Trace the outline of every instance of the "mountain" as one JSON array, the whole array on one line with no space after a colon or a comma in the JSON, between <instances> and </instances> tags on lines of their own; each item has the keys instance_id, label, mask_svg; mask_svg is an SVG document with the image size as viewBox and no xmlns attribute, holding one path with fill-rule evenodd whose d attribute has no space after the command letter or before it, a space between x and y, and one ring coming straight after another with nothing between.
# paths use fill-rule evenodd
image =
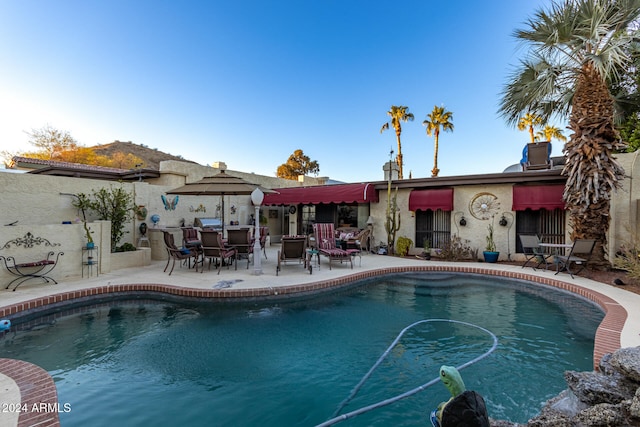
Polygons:
<instances>
[{"instance_id":1,"label":"mountain","mask_svg":"<svg viewBox=\"0 0 640 427\"><path fill-rule=\"evenodd\" d=\"M176 156L154 149L149 148L143 145L136 144L129 142L115 141L111 143L89 147L94 150L96 154L111 157L116 153L131 154L136 156L144 161L144 168L158 170L159 168L159 162L167 160L174 160L193 163L198 163L193 161L187 160L180 156Z\"/></svg>"}]
</instances>

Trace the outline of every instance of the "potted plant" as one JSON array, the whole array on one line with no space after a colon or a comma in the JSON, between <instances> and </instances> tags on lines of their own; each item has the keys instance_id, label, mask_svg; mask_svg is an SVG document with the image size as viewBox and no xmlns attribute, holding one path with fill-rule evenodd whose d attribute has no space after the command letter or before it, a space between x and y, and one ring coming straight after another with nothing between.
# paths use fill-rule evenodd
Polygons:
<instances>
[{"instance_id":1,"label":"potted plant","mask_svg":"<svg viewBox=\"0 0 640 427\"><path fill-rule=\"evenodd\" d=\"M82 218L83 226L85 231L86 239L86 247L91 250L94 246L94 241L91 234L92 234L90 227L87 224L86 214L86 210L91 208L91 202L86 194L81 193L74 195L76 197L72 204L75 208L80 210L82 214Z\"/></svg>"},{"instance_id":2,"label":"potted plant","mask_svg":"<svg viewBox=\"0 0 640 427\"><path fill-rule=\"evenodd\" d=\"M423 246L424 250L423 256L425 260L430 260L431 258L431 251L430 247L429 238L424 238L423 242Z\"/></svg>"},{"instance_id":3,"label":"potted plant","mask_svg":"<svg viewBox=\"0 0 640 427\"><path fill-rule=\"evenodd\" d=\"M486 247L484 252L483 250L483 255L486 263L487 262L493 263L497 262L500 253L496 251L496 246L493 235L494 229L493 224L489 224L488 229L489 233L486 237Z\"/></svg>"}]
</instances>

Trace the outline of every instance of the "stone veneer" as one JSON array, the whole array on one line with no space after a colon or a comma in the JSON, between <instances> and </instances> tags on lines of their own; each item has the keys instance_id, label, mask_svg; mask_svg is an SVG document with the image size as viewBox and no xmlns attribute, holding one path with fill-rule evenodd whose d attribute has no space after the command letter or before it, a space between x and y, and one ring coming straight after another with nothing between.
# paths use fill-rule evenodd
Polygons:
<instances>
[{"instance_id":1,"label":"stone veneer","mask_svg":"<svg viewBox=\"0 0 640 427\"><path fill-rule=\"evenodd\" d=\"M603 355L619 350L621 332L627 317L627 311L612 298L595 291L584 288L578 285L522 272L504 271L478 267L454 266L403 266L377 269L353 274L334 279L306 284L264 288L242 289L196 289L177 286L153 284L131 284L111 285L61 293L22 302L0 308L0 318L10 317L28 312L32 313L43 309L50 304L58 304L75 300L121 293L157 293L194 298L225 298L230 299L286 297L318 292L347 285L358 280L393 273L424 271L470 273L509 278L547 285L571 292L594 302L604 310L605 316L598 328L595 337L593 363L596 370ZM23 403L27 398L31 402L57 402L57 395L53 381L46 372L37 366L16 360L0 359L0 372L12 378L20 387ZM54 412L49 420L37 418L39 426L59 426L58 415ZM43 414L20 414L18 427L33 425L32 417ZM35 391L30 384L35 384L39 388Z\"/></svg>"}]
</instances>

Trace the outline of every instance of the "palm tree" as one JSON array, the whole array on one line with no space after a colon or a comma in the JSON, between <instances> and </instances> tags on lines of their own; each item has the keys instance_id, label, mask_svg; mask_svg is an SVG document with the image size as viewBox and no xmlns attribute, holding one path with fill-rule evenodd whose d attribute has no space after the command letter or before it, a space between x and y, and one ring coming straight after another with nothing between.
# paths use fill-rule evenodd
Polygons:
<instances>
[{"instance_id":1,"label":"palm tree","mask_svg":"<svg viewBox=\"0 0 640 427\"><path fill-rule=\"evenodd\" d=\"M408 113L408 107L404 106L391 106L391 110L386 113L391 117L391 125L395 130L397 140L398 152L396 159L399 169L399 179L403 179L403 162L401 148L401 141L400 136L402 131L401 122L413 121L415 116L411 113ZM381 133L385 130L389 129L389 121L382 126L380 131ZM391 170L389 172L391 175Z\"/></svg>"},{"instance_id":2,"label":"palm tree","mask_svg":"<svg viewBox=\"0 0 640 427\"><path fill-rule=\"evenodd\" d=\"M527 113L522 117L520 118L517 124L518 130L522 131L528 129L531 139L531 143L535 143L534 132L534 127L541 126L543 122L541 117L535 114L531 113Z\"/></svg>"},{"instance_id":3,"label":"palm tree","mask_svg":"<svg viewBox=\"0 0 640 427\"><path fill-rule=\"evenodd\" d=\"M553 2L548 10L540 9L526 24L526 28L514 32L517 38L530 45L530 56L522 62L503 90L500 112L510 123L515 124L521 114L530 111L540 114L545 122L553 114L569 117L569 127L573 132L564 148L565 166L562 173L567 177L564 198L572 226L571 238L594 238L598 240L594 253L594 266L605 268L611 266L605 259L605 248L609 227L610 193L620 188L625 172L613 157L612 152L625 148L614 126L614 102L608 83L616 81L621 71L631 63L626 53L637 33L633 25L640 16L640 0L567 0Z\"/></svg>"},{"instance_id":4,"label":"palm tree","mask_svg":"<svg viewBox=\"0 0 640 427\"><path fill-rule=\"evenodd\" d=\"M535 139L537 141L550 141L554 138L560 141L566 141L567 139L563 134L562 130L555 126L547 125L541 130L537 132Z\"/></svg>"},{"instance_id":5,"label":"palm tree","mask_svg":"<svg viewBox=\"0 0 640 427\"><path fill-rule=\"evenodd\" d=\"M449 111L446 111L444 106L440 107L434 106L433 111L427 115L427 119L423 121L423 125L426 126L426 132L428 136L434 136L435 143L434 156L434 166L432 170L432 177L437 177L439 172L437 165L439 142L439 137L440 129L447 131L454 131L454 126L451 121L453 117L453 113Z\"/></svg>"}]
</instances>

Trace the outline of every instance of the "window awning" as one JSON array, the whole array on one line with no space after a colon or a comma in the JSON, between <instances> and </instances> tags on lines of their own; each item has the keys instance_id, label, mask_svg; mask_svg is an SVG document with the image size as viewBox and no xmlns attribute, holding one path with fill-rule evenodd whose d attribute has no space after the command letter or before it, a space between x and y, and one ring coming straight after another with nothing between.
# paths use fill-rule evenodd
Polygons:
<instances>
[{"instance_id":1,"label":"window awning","mask_svg":"<svg viewBox=\"0 0 640 427\"><path fill-rule=\"evenodd\" d=\"M378 195L373 185L369 183L359 183L355 184L343 184L316 186L283 188L273 189L278 193L265 194L263 205L269 205L323 204L336 203L363 203L378 202Z\"/></svg>"},{"instance_id":2,"label":"window awning","mask_svg":"<svg viewBox=\"0 0 640 427\"><path fill-rule=\"evenodd\" d=\"M440 209L444 211L453 211L453 188L448 188L446 189L412 190L409 196L409 211L426 210L430 209L434 211Z\"/></svg>"},{"instance_id":3,"label":"window awning","mask_svg":"<svg viewBox=\"0 0 640 427\"><path fill-rule=\"evenodd\" d=\"M517 211L522 211L528 209L536 210L543 209L551 210L559 208L564 210L565 206L563 199L564 185L537 185L533 186L513 186L513 203L512 210Z\"/></svg>"}]
</instances>

